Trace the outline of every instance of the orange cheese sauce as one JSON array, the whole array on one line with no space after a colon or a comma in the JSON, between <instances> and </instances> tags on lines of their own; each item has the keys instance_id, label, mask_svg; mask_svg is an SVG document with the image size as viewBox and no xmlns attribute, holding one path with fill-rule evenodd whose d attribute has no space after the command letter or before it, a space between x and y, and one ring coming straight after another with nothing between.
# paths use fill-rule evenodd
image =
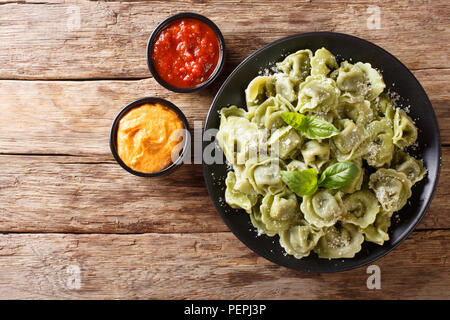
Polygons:
<instances>
[{"instance_id":1,"label":"orange cheese sauce","mask_svg":"<svg viewBox=\"0 0 450 320\"><path fill-rule=\"evenodd\" d=\"M126 165L136 171L147 173L157 172L169 166L172 162L172 152L177 152L181 151L180 145L183 138L176 130L185 129L183 123L176 113L171 109L161 104L145 104L139 107L134 108L124 115L119 122L117 134L117 151L119 156Z\"/></svg>"}]
</instances>

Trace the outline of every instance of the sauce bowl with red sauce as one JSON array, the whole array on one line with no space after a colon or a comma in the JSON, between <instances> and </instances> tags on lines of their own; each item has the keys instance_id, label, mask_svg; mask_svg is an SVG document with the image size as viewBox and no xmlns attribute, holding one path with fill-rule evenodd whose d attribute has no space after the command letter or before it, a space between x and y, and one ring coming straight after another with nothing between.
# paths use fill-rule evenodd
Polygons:
<instances>
[{"instance_id":1,"label":"sauce bowl with red sauce","mask_svg":"<svg viewBox=\"0 0 450 320\"><path fill-rule=\"evenodd\" d=\"M172 91L183 93L196 91L209 85L216 79L222 70L225 62L225 41L218 27L210 19L195 13L185 12L173 15L159 24L150 36L147 47L147 61L149 69L156 81L164 87Z\"/></svg>"}]
</instances>

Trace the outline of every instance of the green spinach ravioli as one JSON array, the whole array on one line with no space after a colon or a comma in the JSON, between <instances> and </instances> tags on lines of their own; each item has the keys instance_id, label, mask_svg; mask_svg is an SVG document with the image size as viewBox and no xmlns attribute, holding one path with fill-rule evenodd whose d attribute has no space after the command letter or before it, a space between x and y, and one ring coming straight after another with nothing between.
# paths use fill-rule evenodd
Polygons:
<instances>
[{"instance_id":1,"label":"green spinach ravioli","mask_svg":"<svg viewBox=\"0 0 450 320\"><path fill-rule=\"evenodd\" d=\"M308 256L312 250L321 258L352 258L360 250L363 242L368 241L381 245L389 239L388 231L392 215L406 205L413 185L424 178L427 171L421 161L408 154L405 149L416 142L418 131L413 121L404 110L396 107L386 93L382 75L368 63L337 62L335 56L323 47L314 53L307 49L292 53L276 65L277 71L271 74L258 76L251 81L245 91L246 109L236 106L223 107L217 140L232 168L226 179L225 201L229 206L245 210L250 216L251 222L259 233L272 237L279 234L279 242L288 254L299 259Z\"/></svg>"}]
</instances>

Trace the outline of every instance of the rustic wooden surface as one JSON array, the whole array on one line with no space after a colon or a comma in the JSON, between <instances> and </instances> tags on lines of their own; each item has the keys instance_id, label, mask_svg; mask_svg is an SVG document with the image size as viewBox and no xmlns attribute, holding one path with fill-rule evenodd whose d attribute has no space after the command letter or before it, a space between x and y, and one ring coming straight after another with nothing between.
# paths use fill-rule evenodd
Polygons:
<instances>
[{"instance_id":1,"label":"rustic wooden surface","mask_svg":"<svg viewBox=\"0 0 450 320\"><path fill-rule=\"evenodd\" d=\"M450 50L447 44L450 37L450 8L447 0L429 1L285 1L282 6L273 1L253 3L246 1L139 1L133 2L0 0L0 160L0 299L20 299L167 298L268 299L365 298L450 298L450 264L448 260L450 236L450 92ZM376 262L382 270L381 290L368 290L366 268L335 274L312 274L296 272L277 266L254 254L230 233L213 208L205 188L200 165L185 165L172 177L150 180L131 176L116 164L109 152L108 139L110 125L115 115L126 103L139 97L155 95L168 98L184 110L191 125L204 120L210 103L221 82L242 59L261 46L286 35L309 31L333 31L353 34L376 43L395 55L410 68L427 91L439 120L443 145L443 167L436 195L426 216L409 238L390 254ZM181 11L195 11L206 15L218 24L226 39L228 54L226 71L210 88L194 94L174 94L160 87L150 76L145 61L146 41L153 28L167 16ZM380 8L381 28L373 30L367 28L368 8L374 5ZM78 10L80 14L80 28L70 26L72 14Z\"/></svg>"}]
</instances>

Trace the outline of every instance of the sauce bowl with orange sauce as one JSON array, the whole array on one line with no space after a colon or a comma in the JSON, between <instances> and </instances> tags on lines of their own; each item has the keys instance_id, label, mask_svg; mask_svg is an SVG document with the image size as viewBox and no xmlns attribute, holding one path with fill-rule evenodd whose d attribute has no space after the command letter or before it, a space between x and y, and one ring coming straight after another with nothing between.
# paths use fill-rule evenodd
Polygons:
<instances>
[{"instance_id":1,"label":"sauce bowl with orange sauce","mask_svg":"<svg viewBox=\"0 0 450 320\"><path fill-rule=\"evenodd\" d=\"M196 91L209 85L216 79L222 70L225 62L225 41L218 27L209 19L196 13L184 12L173 15L166 19L157 26L149 38L147 48L147 62L149 69L156 81L164 87L172 91L182 93Z\"/></svg>"},{"instance_id":2,"label":"sauce bowl with orange sauce","mask_svg":"<svg viewBox=\"0 0 450 320\"><path fill-rule=\"evenodd\" d=\"M169 173L180 166L187 152L190 139L188 122L182 111L172 103L164 99L153 97L145 97L132 102L123 108L116 117L112 125L110 135L110 147L115 160L126 170L135 175L143 177L154 177Z\"/></svg>"}]
</instances>

